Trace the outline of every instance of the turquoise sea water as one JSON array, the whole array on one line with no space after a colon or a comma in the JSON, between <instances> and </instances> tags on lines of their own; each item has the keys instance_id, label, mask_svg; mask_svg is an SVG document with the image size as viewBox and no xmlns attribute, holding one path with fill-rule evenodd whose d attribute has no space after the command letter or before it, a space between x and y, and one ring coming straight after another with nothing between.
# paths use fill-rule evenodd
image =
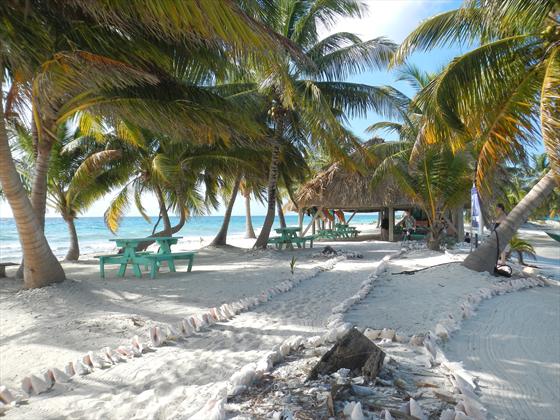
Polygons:
<instances>
[{"instance_id":1,"label":"turquoise sea water","mask_svg":"<svg viewBox=\"0 0 560 420\"><path fill-rule=\"evenodd\" d=\"M120 228L115 236L107 228L102 217L84 217L77 219L76 226L79 238L81 254L87 254L110 251L114 246L108 239L119 237L141 237L150 235L153 227L140 217L128 217L124 218ZM218 231L223 221L223 216L201 216L190 219L176 236L183 236L185 240L199 242L201 237L207 240L212 238ZM14 220L10 218L0 218L0 261L17 261L21 256L21 249ZM66 253L69 242L69 237L66 225L62 218L46 218L45 228L46 236L56 256L63 257ZM245 216L232 216L228 231L228 235L240 237L245 234ZM352 223L371 223L377 221L377 213L370 214L358 214L352 219ZM259 230L264 220L264 216L252 216L254 229ZM295 226L298 222L297 215L286 215L286 222L288 226ZM306 216L304 222L305 226L311 220ZM275 219L275 228L279 225L278 219ZM173 224L178 218L171 218Z\"/></svg>"}]
</instances>

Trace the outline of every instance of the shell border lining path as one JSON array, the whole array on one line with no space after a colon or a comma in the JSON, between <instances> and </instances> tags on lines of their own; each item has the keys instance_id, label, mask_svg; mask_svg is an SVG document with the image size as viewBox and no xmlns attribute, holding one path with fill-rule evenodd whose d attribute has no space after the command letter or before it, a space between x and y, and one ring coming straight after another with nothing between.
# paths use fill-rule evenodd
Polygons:
<instances>
[{"instance_id":1,"label":"shell border lining path","mask_svg":"<svg viewBox=\"0 0 560 420\"><path fill-rule=\"evenodd\" d=\"M47 392L57 383L68 383L73 375L81 376L91 374L97 369L107 369L128 359L138 358L147 352L157 351L157 347L187 338L197 332L203 332L204 328L210 327L218 322L227 322L239 314L252 309L270 300L277 295L288 292L303 281L313 278L323 272L332 270L338 262L346 258L343 254L332 258L312 269L310 273L297 274L273 287L268 288L255 296L243 298L231 303L225 303L218 307L214 307L199 315L191 315L183 318L176 327L169 324L161 324L151 327L145 333L150 341L142 342L137 335L132 338L128 346L122 345L113 350L108 347L101 349L99 353L87 352L82 358L68 363L63 371L57 368L48 368L38 375L30 374L22 380L21 388L28 398ZM27 399L5 386L0 385L0 415L9 409L14 408Z\"/></svg>"}]
</instances>

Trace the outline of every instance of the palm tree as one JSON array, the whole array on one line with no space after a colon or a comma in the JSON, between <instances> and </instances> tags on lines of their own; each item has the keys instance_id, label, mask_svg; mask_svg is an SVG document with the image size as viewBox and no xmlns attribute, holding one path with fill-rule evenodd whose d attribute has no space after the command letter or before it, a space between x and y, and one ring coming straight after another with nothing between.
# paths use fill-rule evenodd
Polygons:
<instances>
[{"instance_id":1,"label":"palm tree","mask_svg":"<svg viewBox=\"0 0 560 420\"><path fill-rule=\"evenodd\" d=\"M358 142L344 127L345 118L359 115L364 116L368 110L382 110L388 100L385 89L360 84L341 81L348 77L369 68L383 68L396 46L384 38L363 41L352 33L336 33L319 41L318 30L319 25L331 26L337 17L350 16L360 17L365 9L362 3L356 0L278 0L267 3L267 23L279 34L289 39L304 52L306 60L296 61L287 56L278 62L262 64L250 61L248 67L253 68L230 83L231 94L241 98L255 95L261 98L261 109L265 115L272 147L267 184L267 215L254 247L266 248L278 204L276 198L281 148L288 143L301 148L321 144L332 156L342 158L345 144Z\"/></svg>"},{"instance_id":2,"label":"palm tree","mask_svg":"<svg viewBox=\"0 0 560 420\"><path fill-rule=\"evenodd\" d=\"M420 102L430 109L429 120L424 123L422 139L431 143L449 142L455 150L469 142L477 154L476 181L481 191L485 190L496 163L525 157L525 145L534 143L541 133L552 168L516 206L497 230L501 251L524 221L554 189L560 181L560 121L558 103L560 92L560 6L556 0L469 0L459 9L440 14L425 21L406 38L394 57L395 62L402 62L411 52L458 43L468 45L479 42L480 46L454 59L424 91ZM493 271L497 244L496 235L492 237L466 258L464 265L478 271Z\"/></svg>"},{"instance_id":3,"label":"palm tree","mask_svg":"<svg viewBox=\"0 0 560 420\"><path fill-rule=\"evenodd\" d=\"M510 249L509 254L513 252L517 253L519 263L522 265L526 265L524 261L524 254L526 254L530 257L536 260L536 252L533 246L528 242L520 238L515 234L509 242Z\"/></svg>"},{"instance_id":4,"label":"palm tree","mask_svg":"<svg viewBox=\"0 0 560 420\"><path fill-rule=\"evenodd\" d=\"M241 149L241 152L234 148L230 149L228 153L236 153L244 159L246 167L236 175L235 179L221 229L210 245L215 246L221 246L226 245L227 233L234 202L243 179L246 181L244 187L249 193L252 189L256 196L260 196L262 188L266 181L266 172L270 164L268 160L262 158L263 152L269 152L269 149L263 149L261 146L252 150L248 148ZM304 156L301 151L288 143L281 150L280 162L278 166L280 185L289 191L293 188L292 184L296 182L302 182L308 173L308 168ZM286 226L282 210L282 205L280 199L280 195L277 195L277 204L278 216L281 221L281 226ZM250 218L250 206L249 212L247 220Z\"/></svg>"},{"instance_id":5,"label":"palm tree","mask_svg":"<svg viewBox=\"0 0 560 420\"><path fill-rule=\"evenodd\" d=\"M138 146L123 149L119 164L120 168L126 167L128 176L105 213L105 221L110 230L115 233L132 200L147 222L151 222L142 205L142 195L149 192L157 198L160 210L159 218L163 221L164 228L156 234L155 226L151 236L167 236L177 233L191 215L202 214L219 206L218 190L227 191L230 184L232 197L229 202L221 230L212 245L225 245L227 231L233 205L242 176L264 173L263 161L260 157L259 149L253 149L246 145L228 145L223 144L205 145L197 145L186 142L179 142L141 130L136 132ZM179 213L179 221L175 226L171 226L168 210L172 207ZM153 242L146 240L138 248L143 250Z\"/></svg>"},{"instance_id":6,"label":"palm tree","mask_svg":"<svg viewBox=\"0 0 560 420\"><path fill-rule=\"evenodd\" d=\"M454 153L448 148L436 145L424 147L415 160L411 163L410 156L412 150L409 143L391 144L392 153L384 159L374 172L373 179L374 184L378 183L389 176L397 183L403 193L410 197L413 202L422 209L427 216L430 232L428 239L428 249L439 250L444 228L442 221L448 211L458 208L468 201L471 182L469 156L464 153ZM382 150L384 145L380 145L373 148L375 154L375 149ZM400 146L401 150L395 153L395 149Z\"/></svg>"},{"instance_id":7,"label":"palm tree","mask_svg":"<svg viewBox=\"0 0 560 420\"><path fill-rule=\"evenodd\" d=\"M3 89L0 89L0 169L0 181L3 193L11 206L23 251L24 257L27 262L24 272L24 281L27 288L41 287L47 284L63 281L65 276L61 266L50 248L44 235L42 227L34 211L19 175L12 154L5 122ZM0 86L3 86L4 74L4 68L0 60Z\"/></svg>"},{"instance_id":8,"label":"palm tree","mask_svg":"<svg viewBox=\"0 0 560 420\"><path fill-rule=\"evenodd\" d=\"M121 181L127 175L113 164L121 157L121 150L109 149L98 143L91 141L80 141L82 147L72 145L82 137L79 128L73 129L64 123L58 130L57 141L54 145L52 158L49 166L47 203L57 210L67 224L70 238L70 245L64 260L73 261L78 260L80 255L79 242L75 224L75 220L79 214L85 211L98 199L110 192L113 186Z\"/></svg>"},{"instance_id":9,"label":"palm tree","mask_svg":"<svg viewBox=\"0 0 560 420\"><path fill-rule=\"evenodd\" d=\"M69 232L70 244L65 260L79 260L79 243L75 223L78 214L86 210L99 198L110 191L113 185L119 182L118 176L123 177L122 171L111 170L110 163L120 157L120 151L107 149L102 145L83 138L78 127L73 127L68 123L60 126L56 134L57 141L54 145L48 176L48 204L56 210L67 224ZM17 141L19 154L24 156L26 167L19 170L23 178L30 179L31 168L35 165L33 151L33 136L25 127L19 126L17 130L18 137Z\"/></svg>"},{"instance_id":10,"label":"palm tree","mask_svg":"<svg viewBox=\"0 0 560 420\"><path fill-rule=\"evenodd\" d=\"M176 62L176 53L191 52L183 57L199 58L197 51L228 50L233 56L249 49L252 53L276 51L281 47L298 54L293 46L252 18L232 2L163 3L151 0L141 8L131 7L127 2L108 5L102 2L73 0L63 3L52 1L4 2L0 3L0 16L3 23L0 29L0 79L2 90L0 116L0 181L3 192L13 210L26 263L24 277L25 287L38 287L64 279L63 270L49 248L43 232L48 168L56 127L70 116L86 107L112 117L120 113L129 120L141 120L144 124L156 122L160 129L186 127L192 136L193 130L207 140L209 132L230 133L229 124L220 123L215 108L193 106L193 102L208 101L208 95L184 86L176 91L165 77L165 63ZM37 156L31 199L26 196L11 155L6 126L14 118L13 111L27 99L32 104L34 145ZM163 100L155 101L161 92L176 92L180 95L168 95ZM4 113L4 94L6 90L8 110ZM185 119L173 114L178 107ZM261 57L267 61L269 54ZM5 79L5 69L10 76Z\"/></svg>"}]
</instances>

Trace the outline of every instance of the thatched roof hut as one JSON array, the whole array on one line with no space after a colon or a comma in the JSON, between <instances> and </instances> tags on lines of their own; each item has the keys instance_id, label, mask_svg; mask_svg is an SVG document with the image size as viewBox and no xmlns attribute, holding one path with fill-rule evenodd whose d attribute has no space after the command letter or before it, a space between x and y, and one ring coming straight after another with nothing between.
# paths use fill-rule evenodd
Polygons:
<instances>
[{"instance_id":1,"label":"thatched roof hut","mask_svg":"<svg viewBox=\"0 0 560 420\"><path fill-rule=\"evenodd\" d=\"M340 163L335 163L325 170L321 172L299 189L295 195L296 204L300 210L316 207L362 212L379 211L385 208L402 209L407 209L415 206L410 198L403 194L395 183L389 180L383 182L373 189L371 185L371 174L363 174L345 169Z\"/></svg>"}]
</instances>

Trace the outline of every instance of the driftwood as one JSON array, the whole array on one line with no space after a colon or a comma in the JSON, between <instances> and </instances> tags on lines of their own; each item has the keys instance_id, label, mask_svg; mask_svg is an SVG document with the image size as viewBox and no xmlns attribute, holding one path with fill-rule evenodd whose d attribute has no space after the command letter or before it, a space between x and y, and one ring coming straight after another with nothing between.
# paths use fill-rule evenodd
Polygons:
<instances>
[{"instance_id":1,"label":"driftwood","mask_svg":"<svg viewBox=\"0 0 560 420\"><path fill-rule=\"evenodd\" d=\"M368 378L372 379L376 378L383 364L385 353L370 340L355 328L353 328L336 342L334 346L326 353L323 356L310 373L307 380L315 379L319 374L323 375L330 374L337 371L342 368L350 369L355 375L362 375Z\"/></svg>"},{"instance_id":2,"label":"driftwood","mask_svg":"<svg viewBox=\"0 0 560 420\"><path fill-rule=\"evenodd\" d=\"M444 265L452 264L457 263L461 263L461 261L453 261L451 262L443 263L414 270L409 270L400 272L392 273L392 275L399 275L403 274L408 275L412 275L418 272L430 269L436 267Z\"/></svg>"}]
</instances>

